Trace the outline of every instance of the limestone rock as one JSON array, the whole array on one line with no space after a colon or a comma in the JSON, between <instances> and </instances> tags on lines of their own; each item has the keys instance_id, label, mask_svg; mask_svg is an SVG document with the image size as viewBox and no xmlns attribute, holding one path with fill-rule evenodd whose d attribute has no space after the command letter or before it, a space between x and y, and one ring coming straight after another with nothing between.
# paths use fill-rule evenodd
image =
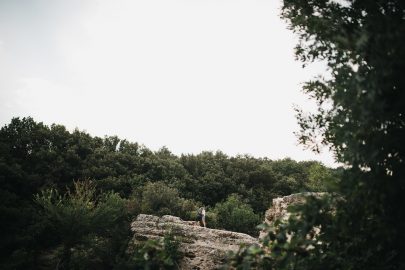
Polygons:
<instances>
[{"instance_id":1,"label":"limestone rock","mask_svg":"<svg viewBox=\"0 0 405 270\"><path fill-rule=\"evenodd\" d=\"M258 240L246 234L222 230L212 229L201 227L192 221L184 221L177 217L166 215L160 218L156 216L140 214L131 225L131 229L134 234L133 242L142 241L149 239L157 239L162 237L169 231L178 236L181 242L180 249L185 256L180 263L180 268L185 270L190 269L215 269L220 266L225 256L228 251L237 251L241 243L248 244L257 244Z\"/></svg>"},{"instance_id":2,"label":"limestone rock","mask_svg":"<svg viewBox=\"0 0 405 270\"><path fill-rule=\"evenodd\" d=\"M318 197L322 196L326 193L307 192L300 193L292 194L287 196L275 198L272 202L272 206L265 212L265 218L264 222L270 225L276 221L277 219L286 220L289 218L290 214L287 210L290 205L299 204L304 203L309 196L313 196ZM263 238L266 235L262 231L259 236L259 239Z\"/></svg>"}]
</instances>

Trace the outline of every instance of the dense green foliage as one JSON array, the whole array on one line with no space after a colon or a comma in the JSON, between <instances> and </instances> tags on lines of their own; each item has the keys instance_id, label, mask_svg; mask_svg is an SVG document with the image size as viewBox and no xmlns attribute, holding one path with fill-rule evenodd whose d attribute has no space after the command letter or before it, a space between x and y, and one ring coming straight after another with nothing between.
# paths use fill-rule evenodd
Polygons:
<instances>
[{"instance_id":1,"label":"dense green foliage","mask_svg":"<svg viewBox=\"0 0 405 270\"><path fill-rule=\"evenodd\" d=\"M256 226L262 222L259 215L255 214L253 210L249 204L243 202L241 196L233 194L228 197L226 201L219 203L218 202L213 210L216 215L217 226L226 230L242 232L247 233L254 235L257 233Z\"/></svg>"},{"instance_id":2,"label":"dense green foliage","mask_svg":"<svg viewBox=\"0 0 405 270\"><path fill-rule=\"evenodd\" d=\"M74 190L69 191L62 196L54 189L49 189L35 196L35 201L41 208L39 215L41 222L46 223L39 228L42 230L38 235L39 240L43 240L50 236L55 238L44 246L48 249L53 248L51 254L47 253L42 254L42 258L53 256L52 260L43 262L46 264L52 263L54 259L54 265L58 265L61 269L111 269L115 264L116 255L124 255L125 245L125 241L129 235L129 230L128 223L130 214L126 206L127 201L121 198L118 194L110 192L104 193L97 196L94 185L88 181L82 182L74 182Z\"/></svg>"},{"instance_id":3,"label":"dense green foliage","mask_svg":"<svg viewBox=\"0 0 405 270\"><path fill-rule=\"evenodd\" d=\"M143 269L147 270L160 269L179 269L178 261L184 256L179 249L180 245L180 242L173 233L169 233L159 240L154 240L150 239L145 242L134 247L132 251L128 252L129 253L126 259L121 261L116 264L115 269Z\"/></svg>"},{"instance_id":4,"label":"dense green foliage","mask_svg":"<svg viewBox=\"0 0 405 270\"><path fill-rule=\"evenodd\" d=\"M146 213L153 214L158 216L167 215L173 215L178 216L184 219L192 219L194 215L192 215L196 209L197 203L192 200L189 200L181 198L177 189L169 187L162 182L147 183L143 188L142 197L141 212Z\"/></svg>"},{"instance_id":5,"label":"dense green foliage","mask_svg":"<svg viewBox=\"0 0 405 270\"><path fill-rule=\"evenodd\" d=\"M336 1L312 0L284 0L282 17L288 21L291 29L299 35L300 42L296 49L297 58L306 63L317 60L326 61L330 72L330 78L319 77L305 85L304 90L318 102L318 111L311 115L298 110L298 118L301 128L299 136L302 143L318 152L322 144L331 147L339 161L346 165L345 173L336 188L336 193L318 200L314 199L295 210L297 214L292 216L288 223L280 223L269 229L269 235L264 241L264 248L248 248L241 250L232 263L240 268L240 262L262 269L405 269L405 195L405 147L405 60L405 1L362 0ZM285 241L292 232L292 241ZM314 233L314 228L320 228L320 233Z\"/></svg>"},{"instance_id":6,"label":"dense green foliage","mask_svg":"<svg viewBox=\"0 0 405 270\"><path fill-rule=\"evenodd\" d=\"M80 258L83 266L103 268L111 266L122 257L129 234L129 221L140 212L152 214L174 214L186 219L195 219L195 211L202 205L207 206L207 222L209 227L231 228L239 231L251 232L257 216L262 214L270 205L272 198L301 191L326 188L323 183L318 185L316 178L336 182L338 172L327 168L315 161L297 162L290 159L276 160L246 156L229 157L221 152L206 152L196 155L173 155L166 147L154 152L144 146L114 137L98 138L78 130L70 132L60 125L47 126L30 118L13 118L10 123L0 129L0 215L2 219L0 231L0 260L3 268L22 268L38 264L44 258L53 258L55 262L71 265ZM249 216L243 226L237 226L235 221L231 227L217 213L233 200L224 201L232 194L237 194L245 204L237 204L239 210L228 213L233 218L241 214ZM91 187L81 188L86 179L91 179Z\"/></svg>"}]
</instances>

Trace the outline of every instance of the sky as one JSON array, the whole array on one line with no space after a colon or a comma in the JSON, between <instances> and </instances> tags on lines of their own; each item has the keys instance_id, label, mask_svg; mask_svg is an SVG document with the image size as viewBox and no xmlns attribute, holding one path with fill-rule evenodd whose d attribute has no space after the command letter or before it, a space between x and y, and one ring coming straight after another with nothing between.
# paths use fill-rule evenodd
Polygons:
<instances>
[{"instance_id":1,"label":"sky","mask_svg":"<svg viewBox=\"0 0 405 270\"><path fill-rule=\"evenodd\" d=\"M241 154L278 159L289 157L296 160L318 160L329 166L336 166L332 154L325 149L321 154L315 154L299 145L294 132L299 130L293 109L295 105L312 112L316 105L301 92L302 83L316 75L325 73L325 67L320 62L305 68L293 58L297 38L287 27L287 23L279 18L281 2L277 0L68 0L0 0L0 93L0 125L5 126L14 117L32 116L38 122L63 124L70 130L77 128L94 136L115 135L127 140L140 143L153 150L166 146L176 155L220 150L231 156Z\"/></svg>"}]
</instances>

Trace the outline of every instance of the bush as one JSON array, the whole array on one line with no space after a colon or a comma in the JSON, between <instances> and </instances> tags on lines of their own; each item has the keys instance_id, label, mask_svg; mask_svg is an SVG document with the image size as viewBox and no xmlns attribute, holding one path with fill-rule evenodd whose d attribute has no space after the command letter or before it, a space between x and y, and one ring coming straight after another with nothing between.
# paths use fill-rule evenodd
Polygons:
<instances>
[{"instance_id":1,"label":"bush","mask_svg":"<svg viewBox=\"0 0 405 270\"><path fill-rule=\"evenodd\" d=\"M252 207L248 204L243 202L242 197L236 194L233 194L228 197L226 201L221 203L216 204L214 210L216 217L217 226L224 229L234 231L256 235L258 232L256 227L260 222L260 216L254 213Z\"/></svg>"},{"instance_id":2,"label":"bush","mask_svg":"<svg viewBox=\"0 0 405 270\"><path fill-rule=\"evenodd\" d=\"M157 240L153 239L150 239L135 246L135 250L131 253L129 257L126 261L122 261L117 264L115 268L118 269L179 269L178 261L184 256L179 250L180 242L175 235L171 231L162 238Z\"/></svg>"},{"instance_id":3,"label":"bush","mask_svg":"<svg viewBox=\"0 0 405 270\"><path fill-rule=\"evenodd\" d=\"M178 216L184 219L193 219L193 212L196 207L196 203L192 200L188 200L181 198L177 189L169 187L165 183L161 182L157 182L153 183L149 183L143 188L142 195L142 200L141 207L142 213L158 215L158 216L167 215L171 215Z\"/></svg>"}]
</instances>

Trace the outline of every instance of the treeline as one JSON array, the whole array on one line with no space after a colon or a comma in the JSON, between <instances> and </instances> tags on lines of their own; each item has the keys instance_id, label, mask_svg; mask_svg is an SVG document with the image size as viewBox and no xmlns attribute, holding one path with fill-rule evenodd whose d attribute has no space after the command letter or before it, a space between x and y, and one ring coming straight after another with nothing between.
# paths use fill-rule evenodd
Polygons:
<instances>
[{"instance_id":1,"label":"treeline","mask_svg":"<svg viewBox=\"0 0 405 270\"><path fill-rule=\"evenodd\" d=\"M99 260L98 268L110 268L115 265L120 255L125 256L125 250L130 234L128 224L133 217L141 212L160 215L171 214L187 219L194 219L196 208L203 205L208 208L208 226L229 229L254 234L254 228L260 221L264 212L270 205L273 198L303 191L322 191L327 189L326 183L335 183L340 171L330 169L315 161L296 162L290 159L276 160L246 156L230 157L221 152L203 152L197 155L174 155L165 147L155 152L142 145L123 140L115 136L100 138L78 130L70 132L62 125L47 126L30 118L13 118L10 123L0 129L0 155L1 245L1 260L4 267L14 268L38 265L59 246L60 252L52 256L62 258L65 265L71 265L72 249L79 250L78 245L83 249L81 255L97 249L93 246L88 250L83 245L92 233L99 247L104 253Z\"/></svg>"}]
</instances>

